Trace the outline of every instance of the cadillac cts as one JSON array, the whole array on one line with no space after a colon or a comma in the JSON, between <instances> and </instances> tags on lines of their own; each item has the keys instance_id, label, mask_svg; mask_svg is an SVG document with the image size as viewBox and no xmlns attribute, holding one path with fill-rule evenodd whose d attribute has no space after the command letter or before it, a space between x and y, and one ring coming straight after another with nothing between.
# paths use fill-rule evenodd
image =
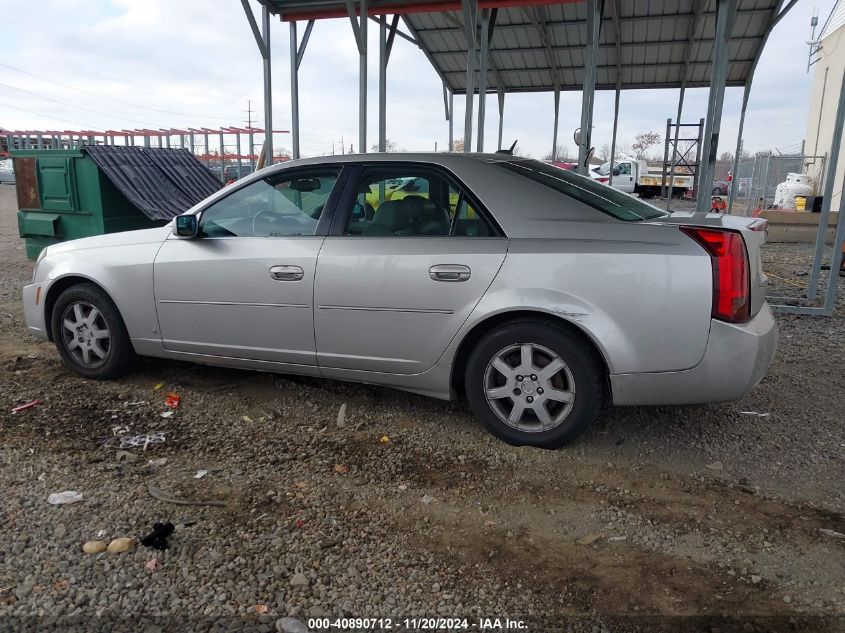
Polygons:
<instances>
[{"instance_id":1,"label":"cadillac cts","mask_svg":"<svg viewBox=\"0 0 845 633\"><path fill-rule=\"evenodd\" d=\"M112 379L127 370L137 355L380 384L447 400L464 393L474 413L492 433L509 443L551 448L566 444L584 430L606 406L700 403L737 399L750 391L764 375L776 347L776 327L767 303L759 248L765 240L765 221L719 215L667 214L624 193L550 165L505 155L395 154L330 157L295 161L264 169L219 192L163 227L82 239L51 246L42 252L24 296L27 325L34 336L54 341L66 365L85 378Z\"/></svg>"}]
</instances>

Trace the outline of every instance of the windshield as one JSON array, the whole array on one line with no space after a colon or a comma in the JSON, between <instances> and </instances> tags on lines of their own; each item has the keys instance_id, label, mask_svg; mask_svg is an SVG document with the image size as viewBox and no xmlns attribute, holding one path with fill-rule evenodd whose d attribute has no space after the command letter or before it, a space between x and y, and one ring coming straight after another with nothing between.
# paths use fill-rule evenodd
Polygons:
<instances>
[{"instance_id":1,"label":"windshield","mask_svg":"<svg viewBox=\"0 0 845 633\"><path fill-rule=\"evenodd\" d=\"M623 221L638 221L667 217L667 213L653 206L620 191L569 171L558 169L535 160L520 160L498 161L496 165L548 187L559 193L590 206L603 213Z\"/></svg>"},{"instance_id":2,"label":"windshield","mask_svg":"<svg viewBox=\"0 0 845 633\"><path fill-rule=\"evenodd\" d=\"M595 170L598 173L603 176L608 176L610 172L610 163L609 161L604 163Z\"/></svg>"}]
</instances>

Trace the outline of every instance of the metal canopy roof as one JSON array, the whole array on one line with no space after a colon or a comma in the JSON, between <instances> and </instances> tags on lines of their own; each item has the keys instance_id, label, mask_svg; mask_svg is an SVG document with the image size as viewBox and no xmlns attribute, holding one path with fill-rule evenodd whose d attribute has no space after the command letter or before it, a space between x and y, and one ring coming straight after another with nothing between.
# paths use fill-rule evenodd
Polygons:
<instances>
[{"instance_id":1,"label":"metal canopy roof","mask_svg":"<svg viewBox=\"0 0 845 633\"><path fill-rule=\"evenodd\" d=\"M601 20L596 79L596 89L616 89L618 65L622 89L653 88L679 88L686 74L688 88L709 86L716 24L716 0L651 0L638 2L606 0ZM488 91L521 92L581 90L584 77L584 54L588 36L585 3L542 0L478 0L478 7L492 9L488 80ZM405 25L449 90L457 94L466 93L467 45L460 2L453 0L371 0L368 4L368 15L402 14ZM782 4L780 0L739 0L729 51L727 86L745 86L751 75ZM347 4L342 0L267 0L271 10L287 21L347 16Z\"/></svg>"}]
</instances>

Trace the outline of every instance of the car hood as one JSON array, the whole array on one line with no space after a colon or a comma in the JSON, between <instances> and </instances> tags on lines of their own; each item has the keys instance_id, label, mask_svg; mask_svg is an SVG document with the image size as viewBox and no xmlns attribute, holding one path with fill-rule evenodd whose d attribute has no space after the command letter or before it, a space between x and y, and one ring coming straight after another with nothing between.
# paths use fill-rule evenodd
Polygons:
<instances>
[{"instance_id":1,"label":"car hood","mask_svg":"<svg viewBox=\"0 0 845 633\"><path fill-rule=\"evenodd\" d=\"M80 250L149 243L161 242L172 232L169 223L167 226L121 232L89 237L62 242L48 247L50 255Z\"/></svg>"}]
</instances>

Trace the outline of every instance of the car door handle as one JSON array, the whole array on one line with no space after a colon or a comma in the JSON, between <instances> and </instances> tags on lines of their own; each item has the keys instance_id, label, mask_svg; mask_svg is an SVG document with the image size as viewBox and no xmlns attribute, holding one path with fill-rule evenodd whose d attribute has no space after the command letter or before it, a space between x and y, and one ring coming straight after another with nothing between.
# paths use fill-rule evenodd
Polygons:
<instances>
[{"instance_id":1,"label":"car door handle","mask_svg":"<svg viewBox=\"0 0 845 633\"><path fill-rule=\"evenodd\" d=\"M432 266L429 270L430 278L435 281L460 282L468 280L471 275L471 270L468 266L452 264L442 264Z\"/></svg>"},{"instance_id":2,"label":"car door handle","mask_svg":"<svg viewBox=\"0 0 845 633\"><path fill-rule=\"evenodd\" d=\"M302 268L298 266L288 265L277 265L270 267L269 272L272 279L282 281L297 281L302 280L304 276L304 272Z\"/></svg>"}]
</instances>

